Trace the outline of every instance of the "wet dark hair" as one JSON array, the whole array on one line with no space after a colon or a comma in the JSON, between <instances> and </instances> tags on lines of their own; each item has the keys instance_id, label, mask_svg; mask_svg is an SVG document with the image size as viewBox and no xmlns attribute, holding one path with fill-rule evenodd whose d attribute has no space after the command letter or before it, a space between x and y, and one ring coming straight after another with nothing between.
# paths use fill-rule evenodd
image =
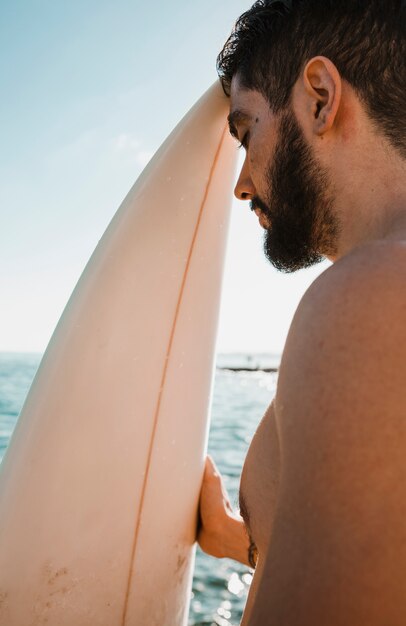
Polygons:
<instances>
[{"instance_id":1,"label":"wet dark hair","mask_svg":"<svg viewBox=\"0 0 406 626\"><path fill-rule=\"evenodd\" d=\"M229 96L232 77L237 73L243 87L259 91L268 101L273 112L278 113L289 104L292 89L307 61L318 55L326 56L334 63L343 78L353 87L375 125L400 152L406 159L406 0L259 0L240 17L217 59L217 70L225 92Z\"/></svg>"}]
</instances>

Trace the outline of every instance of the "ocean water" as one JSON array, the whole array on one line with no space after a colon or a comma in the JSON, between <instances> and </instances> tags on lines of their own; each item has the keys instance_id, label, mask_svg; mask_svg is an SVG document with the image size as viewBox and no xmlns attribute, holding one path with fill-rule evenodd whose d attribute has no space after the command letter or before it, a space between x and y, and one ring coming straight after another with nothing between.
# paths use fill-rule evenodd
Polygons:
<instances>
[{"instance_id":1,"label":"ocean water","mask_svg":"<svg viewBox=\"0 0 406 626\"><path fill-rule=\"evenodd\" d=\"M222 473L233 506L237 509L239 479L244 458L254 431L274 394L276 385L276 373L267 373L260 371L241 371L237 372L219 369L225 367L269 368L277 366L280 358L276 355L236 355L218 355L213 398L211 427L209 441L209 451ZM253 573L247 567L228 559L215 559L206 555L198 548L197 552L189 621L189 626L237 626L240 621ZM40 361L40 355L0 353L0 459L4 454L25 398Z\"/></svg>"}]
</instances>

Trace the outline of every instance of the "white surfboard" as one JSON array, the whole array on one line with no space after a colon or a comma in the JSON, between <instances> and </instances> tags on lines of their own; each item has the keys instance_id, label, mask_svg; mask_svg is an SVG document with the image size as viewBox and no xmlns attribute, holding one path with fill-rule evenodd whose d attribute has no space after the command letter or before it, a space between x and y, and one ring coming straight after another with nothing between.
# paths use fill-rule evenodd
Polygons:
<instances>
[{"instance_id":1,"label":"white surfboard","mask_svg":"<svg viewBox=\"0 0 406 626\"><path fill-rule=\"evenodd\" d=\"M0 474L0 624L7 626L176 626L186 624L193 563L196 515L206 444L221 282L236 150L226 131L227 101L218 83L205 94L164 143L127 196L96 249L68 303L45 354L2 463Z\"/></svg>"}]
</instances>

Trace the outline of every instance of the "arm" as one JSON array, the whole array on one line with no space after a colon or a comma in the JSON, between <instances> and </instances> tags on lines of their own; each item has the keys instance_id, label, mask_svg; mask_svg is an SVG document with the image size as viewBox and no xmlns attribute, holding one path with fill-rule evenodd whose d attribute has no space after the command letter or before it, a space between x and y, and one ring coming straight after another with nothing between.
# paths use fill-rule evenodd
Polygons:
<instances>
[{"instance_id":1,"label":"arm","mask_svg":"<svg viewBox=\"0 0 406 626\"><path fill-rule=\"evenodd\" d=\"M370 261L353 272L348 264L338 271L332 268L310 290L301 303L291 328L281 366L275 407L281 447L281 481L273 532L249 618L243 621L243 626L325 626L389 626L404 626L406 619L406 397L405 389L406 307L404 280L397 280L393 267L385 274L381 262L376 272L362 269L371 266Z\"/></svg>"},{"instance_id":2,"label":"arm","mask_svg":"<svg viewBox=\"0 0 406 626\"><path fill-rule=\"evenodd\" d=\"M250 542L242 518L232 510L228 495L220 474L211 457L207 457L200 499L200 523L197 540L202 550L207 553L218 558L228 557L249 566L248 555Z\"/></svg>"}]
</instances>

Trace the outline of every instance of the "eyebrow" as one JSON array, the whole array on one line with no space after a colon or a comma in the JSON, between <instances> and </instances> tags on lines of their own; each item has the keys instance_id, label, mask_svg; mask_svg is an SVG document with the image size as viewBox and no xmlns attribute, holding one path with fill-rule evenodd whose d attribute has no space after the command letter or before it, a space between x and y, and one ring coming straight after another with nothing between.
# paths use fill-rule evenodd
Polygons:
<instances>
[{"instance_id":1,"label":"eyebrow","mask_svg":"<svg viewBox=\"0 0 406 626\"><path fill-rule=\"evenodd\" d=\"M252 118L250 115L238 109L231 112L228 116L228 121L230 134L234 137L238 139L238 132L236 128L237 125L245 122Z\"/></svg>"}]
</instances>

